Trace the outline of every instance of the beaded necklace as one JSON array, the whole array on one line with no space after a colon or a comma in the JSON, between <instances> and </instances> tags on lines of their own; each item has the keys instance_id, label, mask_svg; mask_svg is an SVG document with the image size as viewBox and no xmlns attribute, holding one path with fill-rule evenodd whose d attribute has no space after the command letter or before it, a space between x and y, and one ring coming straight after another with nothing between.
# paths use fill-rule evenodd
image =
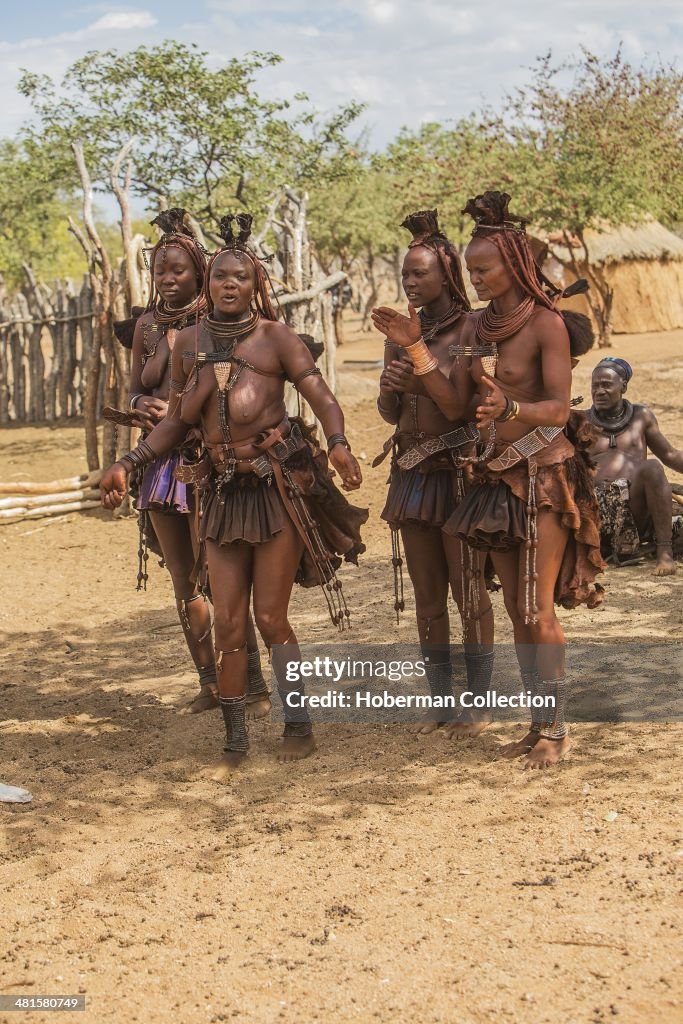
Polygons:
<instances>
[{"instance_id":1,"label":"beaded necklace","mask_svg":"<svg viewBox=\"0 0 683 1024\"><path fill-rule=\"evenodd\" d=\"M427 344L432 341L439 332L452 325L462 314L462 310L454 299L444 314L436 317L431 317L425 312L424 307L420 309L418 315L422 329L422 339ZM413 431L416 436L421 436L418 423L418 396L410 393L407 397L413 424Z\"/></svg>"},{"instance_id":2,"label":"beaded necklace","mask_svg":"<svg viewBox=\"0 0 683 1024\"><path fill-rule=\"evenodd\" d=\"M432 341L437 334L456 321L462 315L462 311L455 299L443 315L436 317L430 317L423 308L419 311L418 315L422 328L422 337L426 344Z\"/></svg>"},{"instance_id":3,"label":"beaded necklace","mask_svg":"<svg viewBox=\"0 0 683 1024\"><path fill-rule=\"evenodd\" d=\"M496 373L498 358L498 344L518 333L531 317L535 309L536 303L532 297L528 297L510 312L502 315L495 314L491 303L476 320L475 331L479 345L472 347L472 356L479 357L483 369L487 376L493 379ZM489 438L481 454L463 460L471 463L485 463L492 455L496 441L496 422L492 421L489 427Z\"/></svg>"},{"instance_id":4,"label":"beaded necklace","mask_svg":"<svg viewBox=\"0 0 683 1024\"><path fill-rule=\"evenodd\" d=\"M224 444L231 450L232 438L228 420L228 395L238 380L243 365L241 359L234 374L233 369L234 350L237 343L253 331L261 318L258 311L253 311L245 319L238 321L218 321L207 315L204 321L212 341L214 352L223 358L212 361L217 388L219 423ZM216 480L216 488L219 492L224 484L230 481L234 474L236 463L234 456L230 453L226 459L225 467Z\"/></svg>"},{"instance_id":5,"label":"beaded necklace","mask_svg":"<svg viewBox=\"0 0 683 1024\"><path fill-rule=\"evenodd\" d=\"M184 307L172 307L160 298L153 311L153 317L156 324L167 326L174 326L178 329L185 327L190 317L201 316L205 302L204 297L200 294Z\"/></svg>"},{"instance_id":6,"label":"beaded necklace","mask_svg":"<svg viewBox=\"0 0 683 1024\"><path fill-rule=\"evenodd\" d=\"M171 307L163 299L159 299L152 312L153 321L144 325L143 330L143 342L142 365L155 355L160 337L166 335L169 351L172 351L177 333L195 321L204 314L205 302L204 297L200 294L187 305L180 307ZM150 333L157 336L150 339Z\"/></svg>"},{"instance_id":7,"label":"beaded necklace","mask_svg":"<svg viewBox=\"0 0 683 1024\"><path fill-rule=\"evenodd\" d=\"M472 348L472 355L480 357L485 373L493 378L496 372L498 357L498 344L508 339L518 333L530 319L536 307L535 299L528 297L510 312L500 315L494 312L492 304L488 305L481 315L477 319L475 325L475 334L480 344Z\"/></svg>"}]
</instances>

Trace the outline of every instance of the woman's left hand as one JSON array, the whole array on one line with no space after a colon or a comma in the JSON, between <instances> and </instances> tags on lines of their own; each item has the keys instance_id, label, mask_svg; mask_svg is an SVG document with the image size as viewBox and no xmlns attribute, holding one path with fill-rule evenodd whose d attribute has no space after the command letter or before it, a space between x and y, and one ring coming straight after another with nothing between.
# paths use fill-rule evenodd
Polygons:
<instances>
[{"instance_id":1,"label":"woman's left hand","mask_svg":"<svg viewBox=\"0 0 683 1024\"><path fill-rule=\"evenodd\" d=\"M380 307L372 309L372 319L375 327L391 341L401 347L408 347L419 341L422 335L422 327L417 313L413 305L409 304L408 309L409 315L408 317L389 307Z\"/></svg>"},{"instance_id":2,"label":"woman's left hand","mask_svg":"<svg viewBox=\"0 0 683 1024\"><path fill-rule=\"evenodd\" d=\"M503 415L507 407L507 398L494 380L486 374L482 374L481 379L481 383L488 389L488 393L481 404L476 408L476 416L477 426L479 429L489 427L491 423Z\"/></svg>"},{"instance_id":3,"label":"woman's left hand","mask_svg":"<svg viewBox=\"0 0 683 1024\"><path fill-rule=\"evenodd\" d=\"M335 469L340 475L343 489L347 491L358 489L362 481L362 477L359 465L352 453L342 444L337 444L329 451L329 459Z\"/></svg>"}]
</instances>

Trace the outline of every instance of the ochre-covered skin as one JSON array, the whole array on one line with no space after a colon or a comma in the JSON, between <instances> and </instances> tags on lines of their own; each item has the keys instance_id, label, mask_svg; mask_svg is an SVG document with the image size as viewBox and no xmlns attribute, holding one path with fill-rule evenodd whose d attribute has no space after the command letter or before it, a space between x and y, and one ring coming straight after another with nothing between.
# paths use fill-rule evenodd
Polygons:
<instances>
[{"instance_id":1,"label":"ochre-covered skin","mask_svg":"<svg viewBox=\"0 0 683 1024\"><path fill-rule=\"evenodd\" d=\"M448 450L425 458L416 468L403 470L396 457L392 460L387 500L381 515L400 536L415 597L418 634L424 654L430 658L434 678L428 677L433 696L452 692L447 653L452 636L447 601L450 592L458 604L469 663L468 674L479 655L487 658L489 679L494 628L492 608L484 580L484 556L477 552L466 552L467 567L463 565L463 546L440 529L458 504L464 485ZM403 287L411 306L422 309L420 329L426 337L430 356L438 362L438 373L446 382L454 361L452 349L460 345L468 309L457 252L438 230L435 210L409 216L403 224L418 232L404 259L402 270ZM464 423L460 415L447 415L434 400L404 349L387 337L378 404L379 413L388 423L395 424L394 446L398 456L430 438L448 434ZM478 735L489 722L464 712L454 721L441 721L431 714L416 728L419 733L431 733L441 726L450 739ZM463 584L470 559L478 580L473 593Z\"/></svg>"},{"instance_id":2,"label":"ochre-covered skin","mask_svg":"<svg viewBox=\"0 0 683 1024\"><path fill-rule=\"evenodd\" d=\"M421 377L427 390L443 413L452 418L468 416L494 444L490 430L494 424L497 445L513 444L538 427L563 429L569 420L571 384L570 340L562 317L554 311L554 297L547 295L523 231L516 227L507 207L509 197L501 193L486 193L469 202L466 209L476 220L475 235L464 253L467 269L477 296L495 316L496 329L492 338L484 309L473 312L467 319L460 337L464 358L454 361L448 380L437 368ZM522 672L536 670L543 684L564 678L564 633L555 613L555 592L563 590L565 578L577 598L590 584L590 576L596 570L593 529L584 555L574 531L576 493L563 493L562 476L572 492L576 484L558 467L556 488L546 482L539 505L534 507L537 462L526 462L527 489L521 467L512 473L508 494L530 501L525 541L506 551L491 551L491 558L502 585L506 608L512 622ZM533 724L528 734L511 752L526 755L525 768L541 768L558 761L569 747L568 735L559 736L552 722L545 731L537 731ZM412 306L408 318L384 307L373 312L374 322L392 341L404 348L419 342L421 327ZM476 519L477 488L473 488L453 515L462 517L469 508ZM571 454L571 449L554 463L560 468ZM483 358L486 342L492 353ZM536 308L527 310L531 298ZM553 474L552 466L542 475Z\"/></svg>"},{"instance_id":3,"label":"ochre-covered skin","mask_svg":"<svg viewBox=\"0 0 683 1024\"><path fill-rule=\"evenodd\" d=\"M625 397L630 376L630 367L608 360L600 363L593 372L591 384L593 406L590 414L593 422L598 428L598 434L591 448L591 454L596 464L596 486L623 479L628 493L629 509L641 538L654 535L657 547L655 575L672 575L677 571L673 556L671 530L671 488L664 472L664 466L683 473L683 452L675 448L661 432L654 414L649 406L629 403ZM604 530L607 544L613 539Z\"/></svg>"},{"instance_id":4,"label":"ochre-covered skin","mask_svg":"<svg viewBox=\"0 0 683 1024\"><path fill-rule=\"evenodd\" d=\"M314 558L305 525L297 519L293 477L285 482L288 459L280 465L267 445L277 437L284 441L291 436L284 403L285 380L300 381L298 388L319 419L326 437L335 439L328 456L347 491L361 484L360 468L345 442L343 412L320 374L307 372L315 369L309 349L286 325L267 318L272 313L262 271L255 256L242 244L229 244L210 260L206 293L210 319L178 333L172 350L169 413L145 441L153 453L162 455L180 442L189 425L196 427L214 465L206 486L215 490L205 497L206 519L203 532L215 614L214 621L219 695L226 725L226 749L214 777L223 781L246 757L244 724L249 600L252 594L255 622L267 646L286 645L289 659L298 657L296 638L288 619L289 596L305 550ZM315 747L309 722L287 724L279 759L290 760L309 755ZM102 485L104 505L116 506L125 486L125 465L118 463L104 475ZM308 512L309 495L299 494L303 516L315 522L315 500L338 507L321 482ZM322 530L322 513L318 552L322 560L322 579L336 554L324 546L340 532ZM233 510L252 532L249 540L232 536ZM354 536L339 554L355 557L362 545ZM255 460L262 455L272 471L265 478L256 472ZM356 518L349 513L350 530L355 531L368 514L359 509ZM217 355L216 367L198 362L200 352ZM283 684L277 653L273 653L273 671L279 687ZM273 487L267 498L282 504L276 511L264 501L266 487ZM256 483L239 483L239 475L256 474ZM237 458L234 477L225 472ZM303 443L303 450L310 456L310 445ZM262 314L253 316L253 303Z\"/></svg>"}]
</instances>

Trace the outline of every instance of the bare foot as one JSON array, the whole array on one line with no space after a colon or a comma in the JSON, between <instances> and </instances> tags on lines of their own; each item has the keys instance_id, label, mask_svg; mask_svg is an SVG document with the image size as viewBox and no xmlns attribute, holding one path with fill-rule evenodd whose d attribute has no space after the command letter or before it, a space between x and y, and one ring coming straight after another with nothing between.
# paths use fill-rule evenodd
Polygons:
<instances>
[{"instance_id":1,"label":"bare foot","mask_svg":"<svg viewBox=\"0 0 683 1024\"><path fill-rule=\"evenodd\" d=\"M219 706L218 691L214 684L205 684L201 688L198 694L186 705L180 709L180 714L197 714L220 707Z\"/></svg>"},{"instance_id":2,"label":"bare foot","mask_svg":"<svg viewBox=\"0 0 683 1024\"><path fill-rule=\"evenodd\" d=\"M506 744L499 749L499 756L508 759L514 759L529 753L539 740L539 736L538 732L530 730L521 740Z\"/></svg>"},{"instance_id":3,"label":"bare foot","mask_svg":"<svg viewBox=\"0 0 683 1024\"><path fill-rule=\"evenodd\" d=\"M572 744L568 734L561 739L549 739L544 737L540 738L533 748L524 759L523 769L541 769L549 767L559 762L570 748Z\"/></svg>"},{"instance_id":4,"label":"bare foot","mask_svg":"<svg viewBox=\"0 0 683 1024\"><path fill-rule=\"evenodd\" d=\"M468 714L467 719L464 713L457 722L444 723L443 734L448 740L452 739L459 740L477 737L492 724L493 719L490 714L476 715Z\"/></svg>"},{"instance_id":5,"label":"bare foot","mask_svg":"<svg viewBox=\"0 0 683 1024\"><path fill-rule=\"evenodd\" d=\"M303 759L311 755L316 749L315 739L312 733L306 736L284 736L282 742L277 754L277 760L282 763L290 762Z\"/></svg>"},{"instance_id":6,"label":"bare foot","mask_svg":"<svg viewBox=\"0 0 683 1024\"><path fill-rule=\"evenodd\" d=\"M448 723L437 721L430 717L426 717L417 723L411 723L408 727L409 731L417 735L429 735Z\"/></svg>"},{"instance_id":7,"label":"bare foot","mask_svg":"<svg viewBox=\"0 0 683 1024\"><path fill-rule=\"evenodd\" d=\"M268 695L262 696L256 694L252 700L247 694L246 703L246 721L254 721L267 717L272 708L272 704Z\"/></svg>"},{"instance_id":8,"label":"bare foot","mask_svg":"<svg viewBox=\"0 0 683 1024\"><path fill-rule=\"evenodd\" d=\"M246 753L234 751L225 751L222 757L211 775L211 779L216 782L223 783L227 782L232 777L236 770L242 766L247 757Z\"/></svg>"},{"instance_id":9,"label":"bare foot","mask_svg":"<svg viewBox=\"0 0 683 1024\"><path fill-rule=\"evenodd\" d=\"M676 574L677 567L673 557L672 549L671 545L657 545L657 560L653 575L660 577Z\"/></svg>"}]
</instances>

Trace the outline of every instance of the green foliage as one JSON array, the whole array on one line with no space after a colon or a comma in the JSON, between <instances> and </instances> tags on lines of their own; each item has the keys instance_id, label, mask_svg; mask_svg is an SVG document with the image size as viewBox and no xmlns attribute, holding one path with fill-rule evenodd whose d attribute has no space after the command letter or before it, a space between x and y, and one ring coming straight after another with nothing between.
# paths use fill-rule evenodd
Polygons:
<instances>
[{"instance_id":1,"label":"green foliage","mask_svg":"<svg viewBox=\"0 0 683 1024\"><path fill-rule=\"evenodd\" d=\"M673 66L633 67L619 53L605 61L586 51L575 64L555 66L549 55L538 60L527 85L505 99L498 110L485 109L454 124L426 124L417 130L403 129L382 154L373 154L348 135L362 107L350 102L325 119L316 114L305 96L266 102L257 93L257 79L281 61L274 53L254 53L210 67L207 54L193 46L170 41L128 52L90 52L73 65L58 86L46 76L25 72L19 87L38 115L37 124L0 148L0 256L10 276L17 277L22 259L28 259L41 274L80 273L85 262L66 228L66 213L78 211L80 187L70 143L81 139L96 189L109 192L112 161L129 137L136 136L132 188L155 211L161 198L187 207L210 229L228 208L247 207L259 218L283 185L310 192L310 235L324 264L349 267L354 260L393 255L408 239L399 222L413 209L437 206L444 231L458 244L467 242L472 225L461 212L467 199L488 188L504 188L514 196L513 208L548 230L560 229L581 236L587 227L634 222L649 214L673 226L683 220L682 127L682 76ZM118 231L113 227L105 234L113 258L120 253Z\"/></svg>"},{"instance_id":2,"label":"green foliage","mask_svg":"<svg viewBox=\"0 0 683 1024\"><path fill-rule=\"evenodd\" d=\"M86 259L78 242L69 230L69 216L79 222L81 201L78 195L70 195L53 180L51 156L46 150L30 141L0 141L0 270L9 288L13 289L26 282L21 268L23 263L29 264L38 277L46 281L68 277L78 279L87 271ZM96 219L99 232L111 258L116 259L123 255L121 235L118 225L104 222L101 213ZM133 229L151 238L153 233L147 221L134 221Z\"/></svg>"},{"instance_id":3,"label":"green foliage","mask_svg":"<svg viewBox=\"0 0 683 1024\"><path fill-rule=\"evenodd\" d=\"M361 151L356 151L347 159L344 175L316 186L312 191L310 209L310 233L321 261L326 266L337 265L346 271L358 257L388 256L401 243L398 212L391 176L384 160L380 157L373 158Z\"/></svg>"},{"instance_id":4,"label":"green foliage","mask_svg":"<svg viewBox=\"0 0 683 1024\"><path fill-rule=\"evenodd\" d=\"M553 66L550 55L538 60L530 84L508 98L499 117L492 117L486 126L500 144L508 144L511 188L518 208L542 226L581 234L586 228L637 222L648 214L670 224L680 217L683 206L683 176L680 169L683 152L683 77L674 66L633 67L619 53L605 61L585 50L580 61L571 65ZM572 82L566 87L563 80L571 73Z\"/></svg>"},{"instance_id":5,"label":"green foliage","mask_svg":"<svg viewBox=\"0 0 683 1024\"><path fill-rule=\"evenodd\" d=\"M468 197L486 189L498 187L505 178L505 168L509 145L490 131L486 126L471 119L463 119L451 127L429 122L416 131L403 129L387 151L387 164L397 205L401 208L401 218L415 209L437 207L442 228L455 243L465 243L470 223L462 214L462 209Z\"/></svg>"},{"instance_id":6,"label":"green foliage","mask_svg":"<svg viewBox=\"0 0 683 1024\"><path fill-rule=\"evenodd\" d=\"M349 160L348 172L342 180L316 190L312 204L312 233L318 247L328 261L336 255L344 268L355 258L371 253L385 256L407 245L409 235L399 225L407 214L419 209L438 207L441 227L455 243L466 243L470 229L469 221L461 212L467 198L482 189L499 187L506 180L505 167L511 146L472 120L463 120L451 128L431 122L414 131L404 128L383 154L371 156L360 151L356 156L354 167Z\"/></svg>"},{"instance_id":7,"label":"green foliage","mask_svg":"<svg viewBox=\"0 0 683 1024\"><path fill-rule=\"evenodd\" d=\"M85 261L77 242L68 231L68 215L75 210L74 198L57 186L52 175L52 165L46 149L29 141L0 141L0 265L7 284L11 289L23 282L22 263L29 263L40 277L78 276L85 271Z\"/></svg>"},{"instance_id":8,"label":"green foliage","mask_svg":"<svg viewBox=\"0 0 683 1024\"><path fill-rule=\"evenodd\" d=\"M350 102L327 120L320 119L301 96L294 97L295 110L289 100L263 101L254 90L255 75L282 60L272 53L252 53L214 70L207 65L207 54L193 46L167 41L153 48L141 47L123 55L114 51L88 53L70 68L58 90L49 77L25 72L19 90L30 100L41 121L34 133L51 145L63 180L74 181L70 142L81 139L95 186L107 189L113 159L130 136L136 136L132 189L156 206L159 196L188 207L206 224L216 223L225 210L239 204L257 213L266 207L268 197L281 186L306 187L320 180L333 181L345 173L346 130L363 108Z\"/></svg>"}]
</instances>

